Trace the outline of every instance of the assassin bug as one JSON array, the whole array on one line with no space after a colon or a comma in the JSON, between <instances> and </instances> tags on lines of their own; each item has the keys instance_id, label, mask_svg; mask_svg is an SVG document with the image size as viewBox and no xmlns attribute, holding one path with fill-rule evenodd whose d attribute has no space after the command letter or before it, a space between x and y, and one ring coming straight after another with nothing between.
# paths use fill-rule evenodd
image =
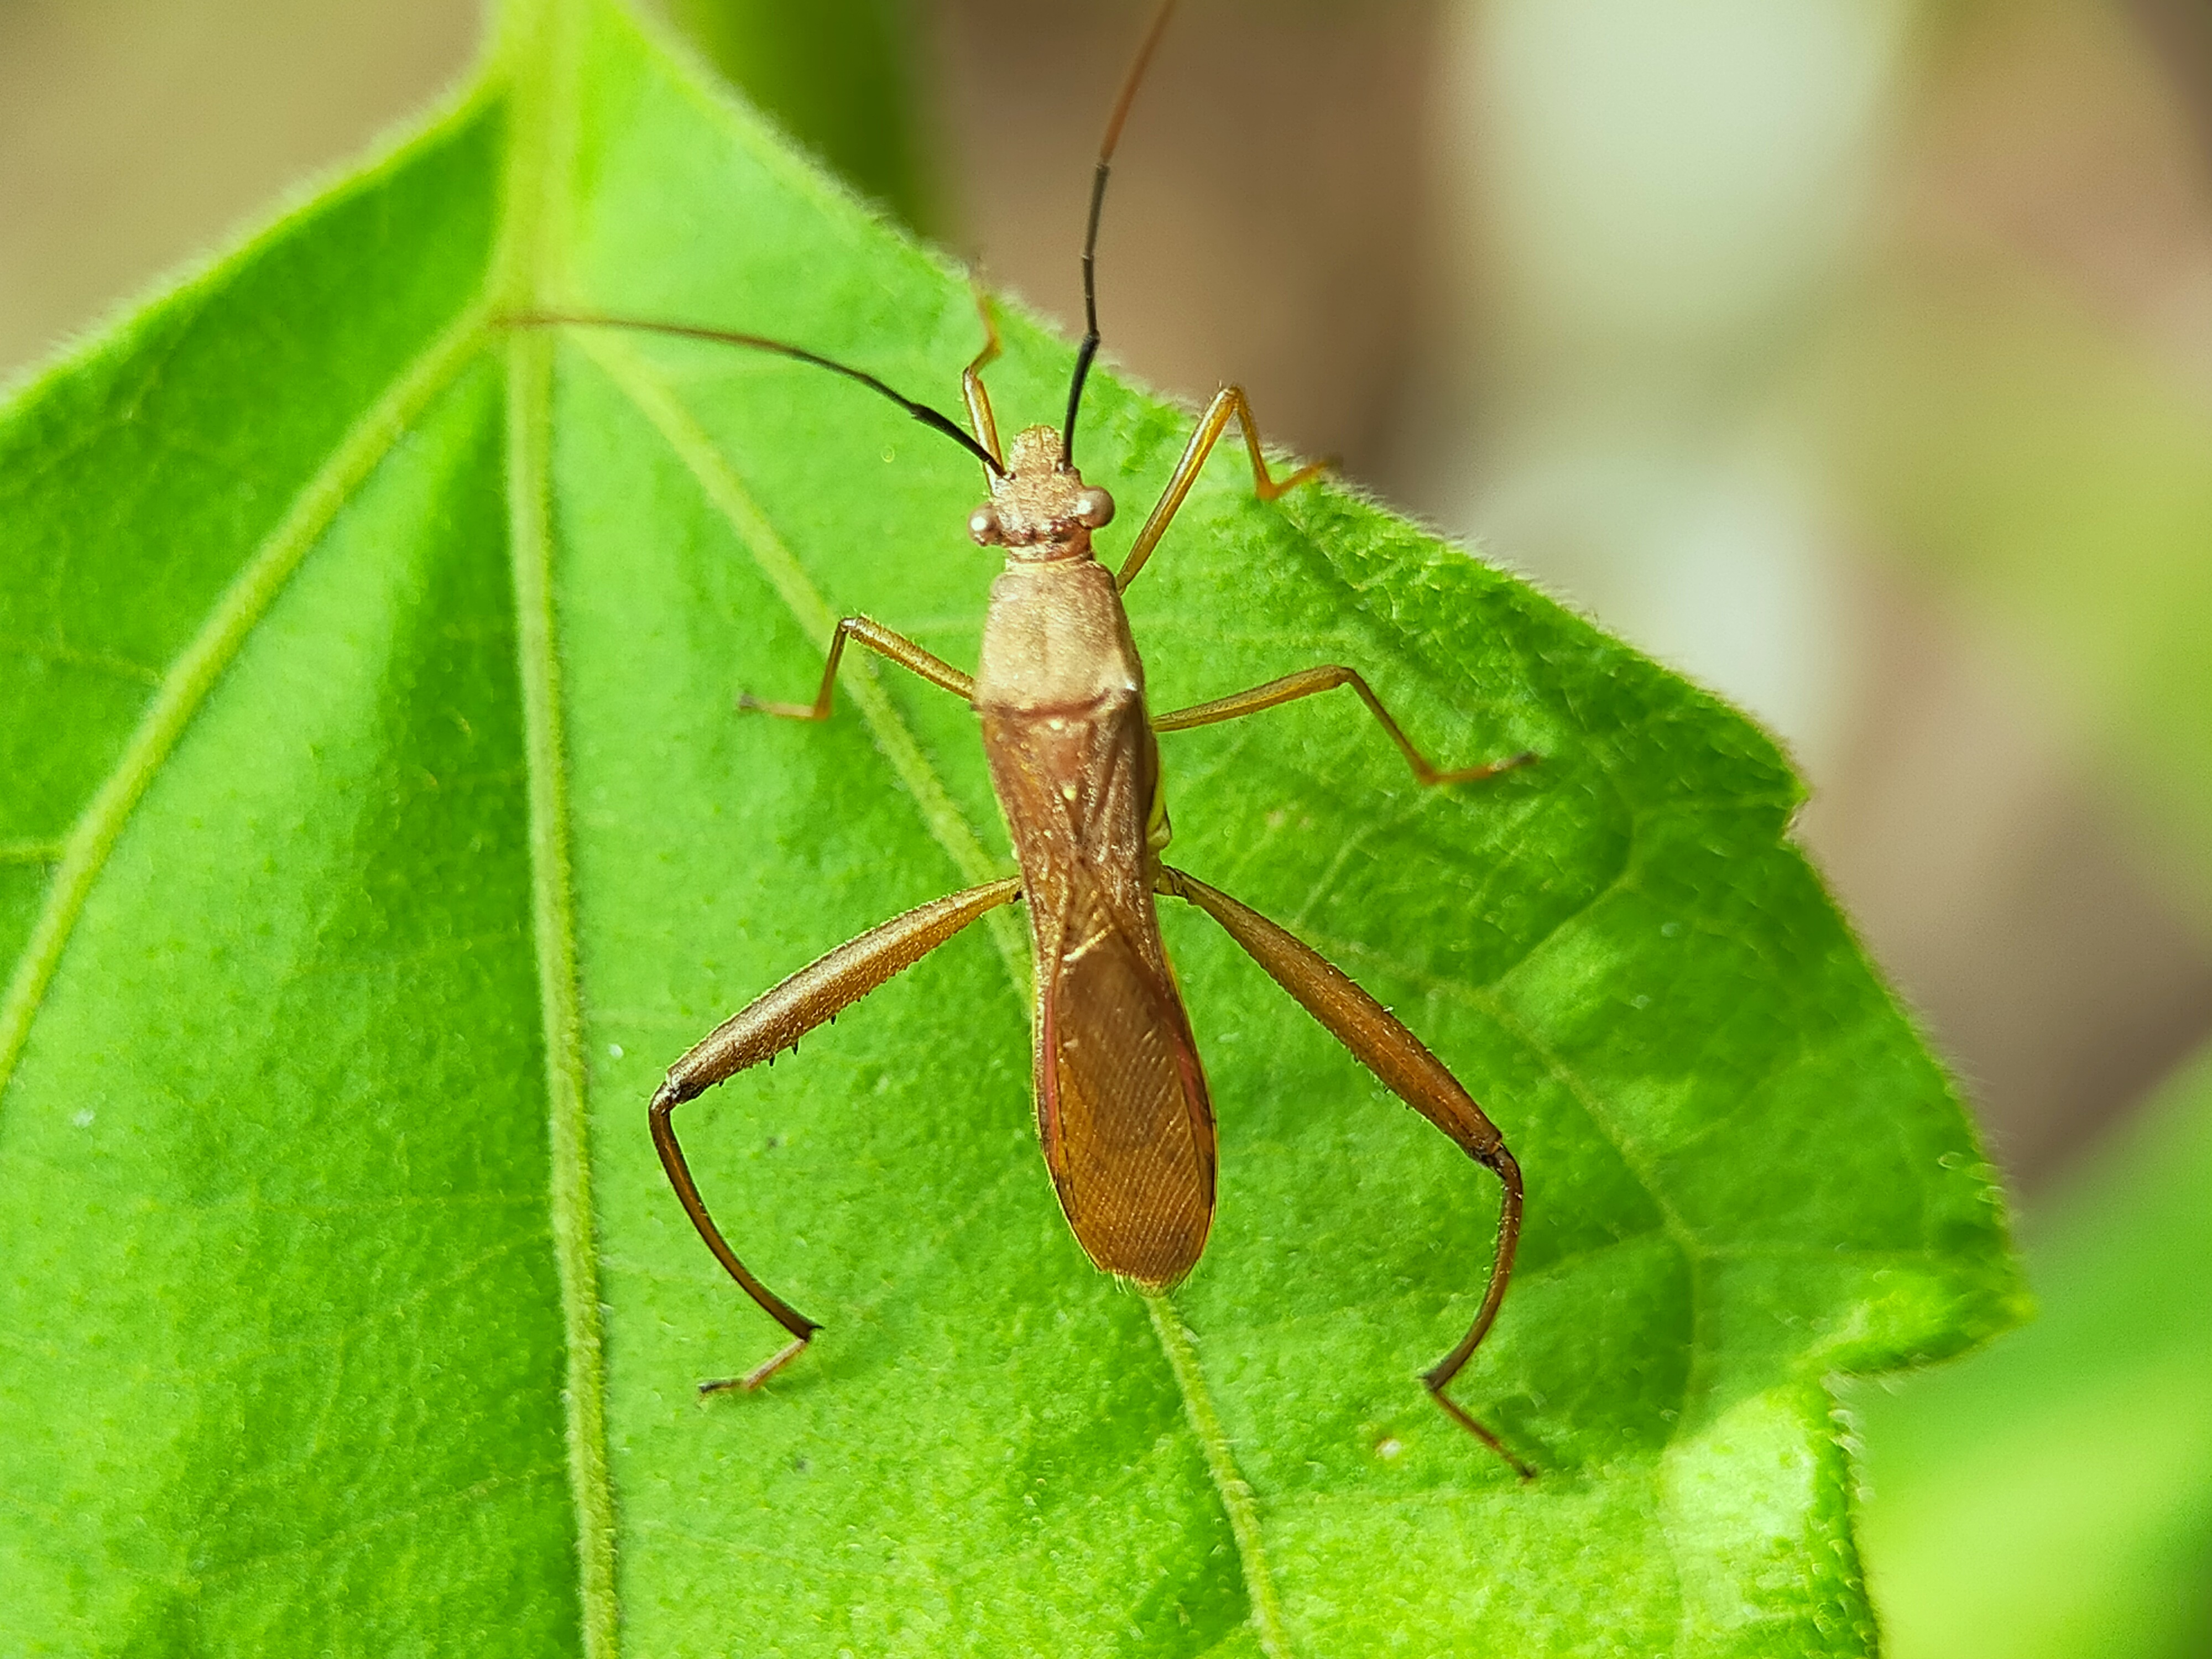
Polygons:
<instances>
[{"instance_id":1,"label":"assassin bug","mask_svg":"<svg viewBox=\"0 0 2212 1659\"><path fill-rule=\"evenodd\" d=\"M1147 714L1143 672L1120 596L1140 573L1232 419L1241 427L1258 495L1269 501L1322 471L1321 463L1273 478L1243 391L1227 386L1212 400L1117 573L1096 562L1092 538L1115 514L1110 494L1083 481L1073 458L1085 384L1100 342L1094 279L1095 247L1111 158L1145 70L1175 7L1167 0L1157 13L1114 106L1097 161L1081 264L1086 319L1060 428L1029 427L1003 453L981 373L999 352L995 325L978 295L988 340L962 375L968 428L862 371L782 341L689 325L574 314L513 318L514 324L627 327L751 347L829 369L871 388L964 447L982 465L990 497L969 517L970 536L1007 556L991 592L977 671L972 677L864 615L844 617L831 637L817 697L808 705L740 698L742 708L799 720L829 718L841 654L854 641L969 702L978 714L992 782L1010 830L1020 874L924 904L841 945L739 1011L673 1064L648 1108L652 1139L684 1209L722 1267L791 1337L787 1345L744 1376L700 1384L702 1391L757 1388L803 1352L821 1328L760 1283L726 1241L699 1193L675 1133L673 1110L712 1086L776 1055L994 908L1022 900L1029 908L1035 961L1034 1085L1040 1139L1062 1211L1095 1264L1155 1294L1184 1278L1204 1249L1215 1206L1216 1128L1200 1058L1158 933L1156 895L1176 896L1202 909L1380 1079L1502 1182L1504 1199L1486 1293L1466 1335L1422 1380L1443 1410L1527 1476L1533 1472L1444 1391L1493 1324L1510 1276L1523 1207L1522 1175L1498 1129L1442 1062L1401 1022L1310 946L1233 898L1160 860L1170 836L1156 735L1235 719L1340 686L1353 689L1425 786L1474 782L1534 758L1529 755L1448 772L1430 764L1355 669L1311 667L1243 692L1158 716Z\"/></svg>"}]
</instances>

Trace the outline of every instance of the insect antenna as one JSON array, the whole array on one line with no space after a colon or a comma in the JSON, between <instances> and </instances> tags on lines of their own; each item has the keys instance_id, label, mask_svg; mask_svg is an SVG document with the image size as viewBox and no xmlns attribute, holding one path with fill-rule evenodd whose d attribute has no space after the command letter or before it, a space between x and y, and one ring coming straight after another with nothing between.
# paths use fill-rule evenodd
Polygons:
<instances>
[{"instance_id":1,"label":"insect antenna","mask_svg":"<svg viewBox=\"0 0 2212 1659\"><path fill-rule=\"evenodd\" d=\"M906 397L870 373L788 343L756 335L698 325L588 313L547 313L507 316L497 319L499 325L509 327L586 326L626 329L740 346L765 351L831 371L869 388L893 402L921 423L952 439L982 464L993 477L1006 477L1003 465L966 431L939 410Z\"/></svg>"},{"instance_id":2,"label":"insect antenna","mask_svg":"<svg viewBox=\"0 0 2212 1659\"><path fill-rule=\"evenodd\" d=\"M1163 1L1133 61L1108 122L1096 164L1081 263L1086 331L1079 347L1070 386L1062 441L1063 464L1073 466L1074 433L1086 380L1101 341L1096 301L1095 255L1103 200L1110 170L1111 159L1137 92L1176 6L1176 0Z\"/></svg>"}]
</instances>

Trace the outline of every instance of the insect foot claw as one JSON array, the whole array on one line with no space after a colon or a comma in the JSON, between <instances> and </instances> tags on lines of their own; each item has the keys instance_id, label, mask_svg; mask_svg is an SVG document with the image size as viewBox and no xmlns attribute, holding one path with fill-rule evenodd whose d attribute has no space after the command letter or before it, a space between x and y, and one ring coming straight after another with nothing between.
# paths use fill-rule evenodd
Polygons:
<instances>
[{"instance_id":1,"label":"insect foot claw","mask_svg":"<svg viewBox=\"0 0 2212 1659\"><path fill-rule=\"evenodd\" d=\"M1465 784L1485 781L1540 762L1542 757L1534 750L1524 750L1505 759L1450 771L1438 771L1424 764L1416 769L1422 783L1431 786Z\"/></svg>"},{"instance_id":2,"label":"insect foot claw","mask_svg":"<svg viewBox=\"0 0 2212 1659\"><path fill-rule=\"evenodd\" d=\"M702 1396L719 1393L734 1391L755 1392L779 1370L805 1351L819 1326L814 1326L756 1369L742 1376L704 1381L696 1385Z\"/></svg>"},{"instance_id":3,"label":"insect foot claw","mask_svg":"<svg viewBox=\"0 0 2212 1659\"><path fill-rule=\"evenodd\" d=\"M763 699L748 691L740 693L736 700L735 707L738 712L757 712L784 719L808 721L820 721L829 718L830 709L825 706L797 704Z\"/></svg>"}]
</instances>

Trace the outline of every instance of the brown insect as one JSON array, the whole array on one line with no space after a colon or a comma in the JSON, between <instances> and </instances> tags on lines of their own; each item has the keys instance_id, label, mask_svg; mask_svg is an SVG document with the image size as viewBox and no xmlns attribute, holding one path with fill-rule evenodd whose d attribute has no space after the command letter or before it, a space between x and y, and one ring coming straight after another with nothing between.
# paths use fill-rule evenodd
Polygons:
<instances>
[{"instance_id":1,"label":"brown insect","mask_svg":"<svg viewBox=\"0 0 2212 1659\"><path fill-rule=\"evenodd\" d=\"M1486 1295L1463 1339L1423 1379L1445 1412L1527 1476L1533 1472L1444 1392L1492 1325L1510 1279L1522 1212L1522 1177L1497 1127L1439 1060L1404 1025L1332 964L1267 917L1160 860L1170 837L1156 735L1236 719L1342 685L1354 690L1426 786L1475 781L1534 757L1443 772L1429 764L1355 669L1313 666L1246 691L1165 714L1147 714L1142 667L1121 596L1143 568L1231 420L1240 422L1260 498L1271 501L1322 470L1317 464L1273 478L1244 393L1232 385L1215 396L1117 574L1096 562L1092 536L1115 517L1113 498L1076 471L1073 445L1085 380L1099 342L1092 264L1109 161L1145 68L1174 7L1168 0L1157 15L1114 108L1097 161L1082 262L1086 320L1061 428L1029 427L1003 456L981 372L999 350L995 327L981 303L988 343L962 376L969 430L858 370L781 341L689 325L572 315L514 320L642 328L774 351L858 380L963 445L982 464L990 495L968 520L972 538L1007 555L991 592L976 674L971 677L864 615L838 623L815 701L800 706L742 698L740 707L790 719L828 719L838 664L848 640L873 650L972 705L1021 873L921 906L838 947L743 1008L675 1063L649 1105L652 1138L681 1204L711 1251L737 1283L791 1335L788 1345L745 1376L700 1387L755 1389L801 1353L821 1328L760 1283L725 1240L698 1191L673 1130L675 1108L787 1048L994 908L1022 900L1029 908L1035 960L1034 1081L1039 1138L1060 1204L1077 1239L1097 1266L1156 1293L1183 1279L1202 1254L1215 1209L1216 1128L1204 1073L1159 935L1154 896L1170 894L1204 910L1379 1079L1504 1183L1502 1211Z\"/></svg>"}]
</instances>

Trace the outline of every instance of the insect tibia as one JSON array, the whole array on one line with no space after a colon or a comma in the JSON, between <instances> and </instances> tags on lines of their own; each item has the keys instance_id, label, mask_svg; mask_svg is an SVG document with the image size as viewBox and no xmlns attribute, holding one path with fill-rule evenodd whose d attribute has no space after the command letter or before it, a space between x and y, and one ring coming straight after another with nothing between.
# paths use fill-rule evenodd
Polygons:
<instances>
[{"instance_id":1,"label":"insect tibia","mask_svg":"<svg viewBox=\"0 0 2212 1659\"><path fill-rule=\"evenodd\" d=\"M1424 1374L1421 1380L1433 1401L1447 1415L1506 1462L1526 1485L1537 1478L1537 1469L1507 1448L1495 1433L1485 1427L1449 1397L1437 1375L1441 1366Z\"/></svg>"}]
</instances>

